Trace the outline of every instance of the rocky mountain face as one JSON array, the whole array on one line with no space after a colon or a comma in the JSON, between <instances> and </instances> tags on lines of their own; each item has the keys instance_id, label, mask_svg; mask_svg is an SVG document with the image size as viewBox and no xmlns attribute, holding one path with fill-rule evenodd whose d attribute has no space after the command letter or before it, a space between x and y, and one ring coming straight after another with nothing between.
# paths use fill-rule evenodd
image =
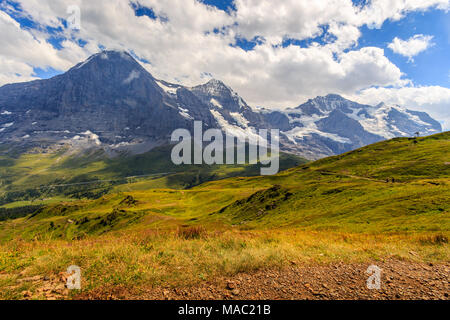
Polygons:
<instances>
[{"instance_id":1,"label":"rocky mountain face","mask_svg":"<svg viewBox=\"0 0 450 320\"><path fill-rule=\"evenodd\" d=\"M324 156L341 153L383 140L398 137L410 137L418 133L425 136L443 131L440 123L433 119L426 113L413 111L397 106L389 106L382 104L375 106L363 105L346 99L338 95L331 94L324 97L319 97L310 100L296 108L285 110L285 114L289 119L291 129L284 132L285 137L295 146L305 142L315 148L304 152L314 151L309 157L315 158L320 153Z\"/></svg>"},{"instance_id":2,"label":"rocky mountain face","mask_svg":"<svg viewBox=\"0 0 450 320\"><path fill-rule=\"evenodd\" d=\"M3 86L0 90L0 108L4 114L1 119L4 127L2 139L45 139L56 140L68 138L78 140L86 136L94 137L94 141L109 144L167 139L174 127L189 127L191 121L181 116L178 109L149 73L127 53L119 52L102 52L77 65L65 73L50 79ZM7 126L3 123L7 121Z\"/></svg>"},{"instance_id":3,"label":"rocky mountain face","mask_svg":"<svg viewBox=\"0 0 450 320\"><path fill-rule=\"evenodd\" d=\"M166 143L175 129L182 128L192 130L194 120L202 120L205 128L219 128L228 133L242 138L249 135L255 137L255 130L276 128L281 130L281 149L312 159L341 153L378 141L399 136L411 136L418 132L423 135L441 132L441 125L425 113L413 111L397 106L380 105L376 106L361 105L336 95L315 98L295 108L275 111L251 108L242 98L223 82L213 79L205 84L194 87L187 87L156 79L149 73L127 52L104 51L75 66L63 74L50 79L7 85L0 88L0 142L36 143L47 142L69 143L78 146L99 146L110 150L125 149L138 153L149 150L153 146Z\"/></svg>"}]
</instances>

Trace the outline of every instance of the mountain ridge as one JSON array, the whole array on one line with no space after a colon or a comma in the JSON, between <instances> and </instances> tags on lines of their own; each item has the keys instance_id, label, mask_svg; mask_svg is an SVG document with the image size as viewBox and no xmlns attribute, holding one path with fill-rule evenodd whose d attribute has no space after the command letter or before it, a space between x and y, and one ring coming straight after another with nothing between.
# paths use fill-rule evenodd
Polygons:
<instances>
[{"instance_id":1,"label":"mountain ridge","mask_svg":"<svg viewBox=\"0 0 450 320\"><path fill-rule=\"evenodd\" d=\"M147 71L128 53L115 51L102 51L77 64L66 72L50 79L0 86L0 137L2 141L29 142L46 141L63 142L81 147L85 144L101 146L108 149L127 148L136 153L148 151L148 148L167 143L173 130L183 128L193 131L193 120L203 121L204 128L216 128L242 138L259 129L281 129L281 150L312 159L316 159L352 150L379 141L399 136L411 136L418 132L425 135L441 132L441 125L427 114L396 106L381 105L377 106L362 105L335 94L314 98L294 108L273 111L253 109L235 91L220 80L212 79L201 85L189 87L156 79Z\"/></svg>"}]
</instances>

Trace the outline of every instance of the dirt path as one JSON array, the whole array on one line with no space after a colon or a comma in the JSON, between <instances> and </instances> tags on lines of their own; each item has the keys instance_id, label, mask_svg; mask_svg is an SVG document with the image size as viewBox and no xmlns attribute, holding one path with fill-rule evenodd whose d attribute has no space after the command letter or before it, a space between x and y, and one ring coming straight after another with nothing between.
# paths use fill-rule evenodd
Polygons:
<instances>
[{"instance_id":1,"label":"dirt path","mask_svg":"<svg viewBox=\"0 0 450 320\"><path fill-rule=\"evenodd\" d=\"M251 274L242 274L228 278L221 278L211 282L205 282L193 287L179 288L151 288L134 292L121 288L104 289L75 297L79 299L147 299L154 300L175 299L200 300L223 299L252 300L329 299L434 299L449 300L450 287L449 282L450 263L434 265L430 264L407 262L395 260L373 263L381 269L381 290L369 290L366 285L369 275L365 272L370 264L349 264L339 263L325 266L309 265L293 265L282 270L271 270L261 271Z\"/></svg>"}]
</instances>

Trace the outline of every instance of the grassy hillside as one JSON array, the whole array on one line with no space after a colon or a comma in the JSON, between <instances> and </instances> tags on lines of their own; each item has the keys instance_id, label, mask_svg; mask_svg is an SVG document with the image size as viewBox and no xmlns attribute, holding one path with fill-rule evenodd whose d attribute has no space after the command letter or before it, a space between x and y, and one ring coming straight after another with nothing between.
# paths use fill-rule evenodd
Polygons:
<instances>
[{"instance_id":1,"label":"grassy hillside","mask_svg":"<svg viewBox=\"0 0 450 320\"><path fill-rule=\"evenodd\" d=\"M176 286L263 268L280 268L300 262L325 263L335 261L368 261L391 258L432 262L449 261L450 207L450 132L416 139L396 139L379 143L335 157L328 158L287 170L275 176L259 177L237 177L205 183L187 190L178 189L147 189L146 182L135 182L136 190L127 191L124 185L115 187L117 192L104 195L98 199L56 203L35 210L31 215L0 223L0 270L5 276L0 278L1 297L20 298L22 290L38 290L31 284L14 285L20 272L30 276L38 274L57 274L72 264L78 265L83 269L84 283L83 292L103 291L118 287L142 289L152 286Z\"/></svg>"},{"instance_id":2,"label":"grassy hillside","mask_svg":"<svg viewBox=\"0 0 450 320\"><path fill-rule=\"evenodd\" d=\"M231 222L245 224L252 227L270 226L294 226L312 229L342 230L359 232L438 231L448 231L450 227L450 149L450 132L418 139L396 139L376 144L342 155L321 160L302 167L289 170L275 177L270 178L273 187L259 192L222 210L222 214L231 218ZM269 179L253 178L253 184L264 182Z\"/></svg>"},{"instance_id":3,"label":"grassy hillside","mask_svg":"<svg viewBox=\"0 0 450 320\"><path fill-rule=\"evenodd\" d=\"M143 190L149 186L147 182L134 183L135 190L127 191L125 186L114 187L119 192L106 195L97 200L87 200L69 203L60 203L39 209L33 216L14 221L15 226L22 225L24 237L48 236L72 239L127 228L167 228L174 225L209 225L247 229L293 227L305 230L328 230L350 232L446 232L450 230L450 167L449 162L450 132L429 137L416 139L397 139L383 142L348 153L284 171L277 175L266 177L241 177L209 182L188 190L155 189Z\"/></svg>"},{"instance_id":4,"label":"grassy hillside","mask_svg":"<svg viewBox=\"0 0 450 320\"><path fill-rule=\"evenodd\" d=\"M168 146L158 147L144 154L132 156L124 155L110 159L103 150L93 149L89 151L77 152L63 145L57 148L34 148L28 149L16 146L0 146L0 205L7 208L59 202L64 200L79 199L94 199L111 192L139 190L158 188L187 189L207 181L222 179L235 176L254 176L260 173L260 165L218 165L214 166L188 165L177 166L172 164L170 157L172 147ZM307 161L294 155L280 154L280 166L282 170L294 167Z\"/></svg>"}]
</instances>

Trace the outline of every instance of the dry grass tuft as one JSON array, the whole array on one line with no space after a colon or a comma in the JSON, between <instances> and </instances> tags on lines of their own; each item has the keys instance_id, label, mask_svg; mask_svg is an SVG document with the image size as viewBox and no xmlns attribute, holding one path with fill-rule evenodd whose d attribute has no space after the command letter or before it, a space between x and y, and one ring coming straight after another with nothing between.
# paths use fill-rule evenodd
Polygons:
<instances>
[{"instance_id":1,"label":"dry grass tuft","mask_svg":"<svg viewBox=\"0 0 450 320\"><path fill-rule=\"evenodd\" d=\"M423 237L420 238L420 242L423 244L437 245L441 245L448 244L448 237L442 234L437 234L435 235L434 235Z\"/></svg>"},{"instance_id":2,"label":"dry grass tuft","mask_svg":"<svg viewBox=\"0 0 450 320\"><path fill-rule=\"evenodd\" d=\"M177 235L179 238L187 240L206 238L207 233L206 229L202 226L194 226L190 227L178 228Z\"/></svg>"}]
</instances>

